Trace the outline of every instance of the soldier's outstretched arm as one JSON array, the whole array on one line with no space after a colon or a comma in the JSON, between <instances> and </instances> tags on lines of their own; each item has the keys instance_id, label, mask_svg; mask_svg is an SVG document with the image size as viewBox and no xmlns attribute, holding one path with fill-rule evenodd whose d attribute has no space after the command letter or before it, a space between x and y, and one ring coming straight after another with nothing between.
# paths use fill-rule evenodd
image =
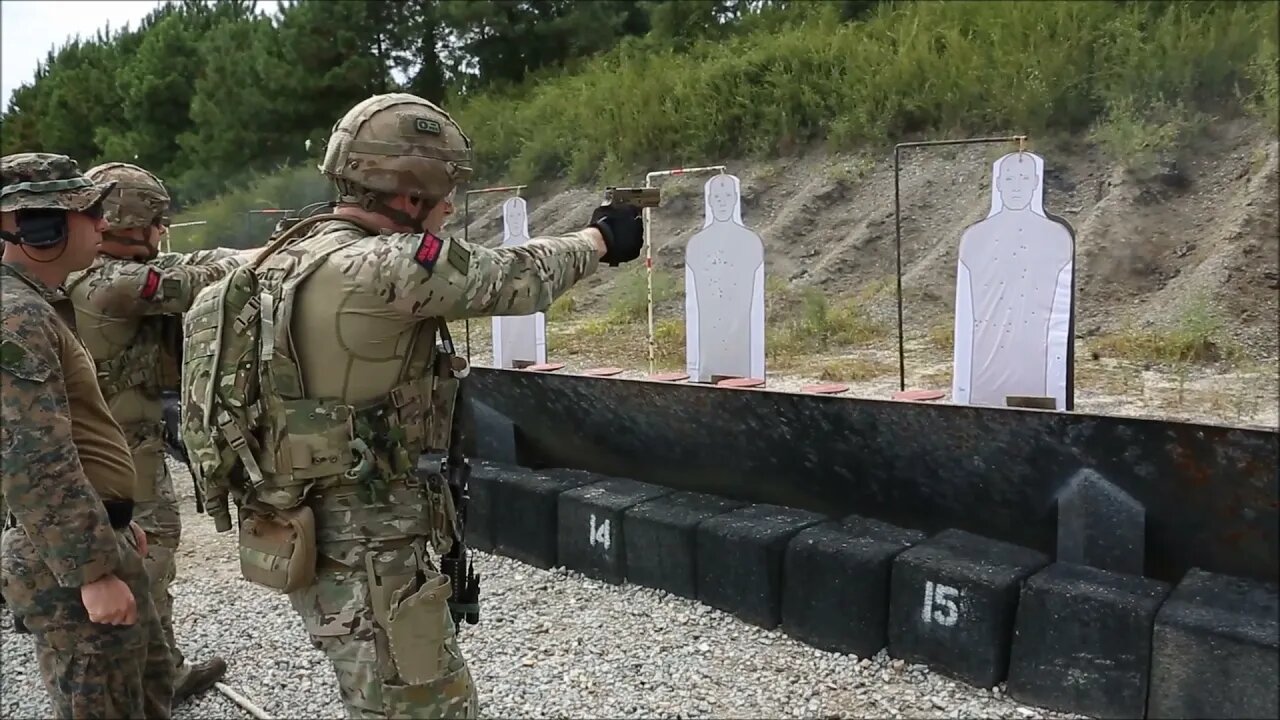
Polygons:
<instances>
[{"instance_id":1,"label":"soldier's outstretched arm","mask_svg":"<svg viewBox=\"0 0 1280 720\"><path fill-rule=\"evenodd\" d=\"M184 253L163 253L150 263L107 263L87 280L86 300L97 310L105 314L119 316L181 314L190 308L197 294L204 288L251 261L255 252L218 249Z\"/></svg>"},{"instance_id":2,"label":"soldier's outstretched arm","mask_svg":"<svg viewBox=\"0 0 1280 720\"><path fill-rule=\"evenodd\" d=\"M552 302L577 282L596 271L604 246L597 230L589 229L561 236L535 238L519 246L492 249L453 239L441 239L429 234L401 234L382 237L376 251L352 259L360 266L347 272L367 273L372 286L395 308L414 317L442 317L448 320L496 315L522 315L546 310Z\"/></svg>"},{"instance_id":3,"label":"soldier's outstretched arm","mask_svg":"<svg viewBox=\"0 0 1280 720\"><path fill-rule=\"evenodd\" d=\"M104 506L85 474L73 441L68 403L58 353L58 337L47 308L18 302L6 307L0 344L0 457L0 485L8 507L61 585L78 588L115 571L120 561L118 546Z\"/></svg>"}]
</instances>

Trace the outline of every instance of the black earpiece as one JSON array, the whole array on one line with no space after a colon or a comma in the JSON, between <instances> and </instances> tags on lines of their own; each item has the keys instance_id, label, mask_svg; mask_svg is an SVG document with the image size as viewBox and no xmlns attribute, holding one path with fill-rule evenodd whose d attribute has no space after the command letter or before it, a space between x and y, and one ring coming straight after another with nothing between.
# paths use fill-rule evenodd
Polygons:
<instances>
[{"instance_id":1,"label":"black earpiece","mask_svg":"<svg viewBox=\"0 0 1280 720\"><path fill-rule=\"evenodd\" d=\"M66 239L68 233L66 211L61 209L50 209L41 208L18 210L15 215L19 233L19 243L34 248L49 248L57 245Z\"/></svg>"}]
</instances>

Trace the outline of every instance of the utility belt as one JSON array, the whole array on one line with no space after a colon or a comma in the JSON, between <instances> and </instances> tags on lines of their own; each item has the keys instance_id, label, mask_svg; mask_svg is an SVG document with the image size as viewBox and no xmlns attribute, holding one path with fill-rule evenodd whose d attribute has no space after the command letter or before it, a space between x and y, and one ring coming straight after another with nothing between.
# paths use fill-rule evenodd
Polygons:
<instances>
[{"instance_id":1,"label":"utility belt","mask_svg":"<svg viewBox=\"0 0 1280 720\"><path fill-rule=\"evenodd\" d=\"M103 502L109 521L111 527L116 530L122 530L128 528L133 518L134 504L134 500L118 499L104 499Z\"/></svg>"},{"instance_id":2,"label":"utility belt","mask_svg":"<svg viewBox=\"0 0 1280 720\"><path fill-rule=\"evenodd\" d=\"M417 459L426 449L440 445L441 432L447 443L451 413L442 418L434 407L432 377L398 385L381 402L352 411L347 405L336 411L316 405L317 412L307 413L308 422L315 423L318 417L333 417L333 427L311 426L306 434L300 427L288 450L296 481L306 481L306 491L297 488L296 505L286 511L264 503L244 503L240 508L239 550L241 573L246 580L287 594L313 583L319 565L314 512L311 506L333 493L353 493L365 504L388 504L393 487L402 485L420 492L428 509L431 541L438 548L453 537L452 499L444 482L426 482L417 475ZM352 569L334 560L325 559L325 569ZM346 438L350 453L335 451Z\"/></svg>"},{"instance_id":3,"label":"utility belt","mask_svg":"<svg viewBox=\"0 0 1280 720\"><path fill-rule=\"evenodd\" d=\"M115 530L123 530L128 528L133 519L134 501L125 499L105 499L102 501L108 517L109 525ZM5 529L18 527L17 517L7 510L0 519L0 527Z\"/></svg>"}]
</instances>

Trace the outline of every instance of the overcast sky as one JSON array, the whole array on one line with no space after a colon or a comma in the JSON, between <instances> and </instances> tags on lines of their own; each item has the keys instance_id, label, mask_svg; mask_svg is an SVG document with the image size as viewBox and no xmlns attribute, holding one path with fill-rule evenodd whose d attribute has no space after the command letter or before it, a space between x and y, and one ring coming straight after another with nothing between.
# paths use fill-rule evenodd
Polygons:
<instances>
[{"instance_id":1,"label":"overcast sky","mask_svg":"<svg viewBox=\"0 0 1280 720\"><path fill-rule=\"evenodd\" d=\"M127 24L134 28L153 9L162 3L156 0L0 0L0 81L0 104L6 109L13 91L22 84L32 81L38 63L46 57L50 49L59 47L76 35L88 38L109 24L114 30ZM274 0L259 0L258 10L273 13L278 3Z\"/></svg>"}]
</instances>

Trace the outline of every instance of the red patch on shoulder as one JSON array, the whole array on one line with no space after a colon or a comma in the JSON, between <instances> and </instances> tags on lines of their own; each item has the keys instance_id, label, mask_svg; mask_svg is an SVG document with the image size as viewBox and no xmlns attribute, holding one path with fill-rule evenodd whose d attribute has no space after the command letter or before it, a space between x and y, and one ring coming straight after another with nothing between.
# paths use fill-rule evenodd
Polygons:
<instances>
[{"instance_id":1,"label":"red patch on shoulder","mask_svg":"<svg viewBox=\"0 0 1280 720\"><path fill-rule=\"evenodd\" d=\"M160 286L161 280L161 276L159 272L153 268L149 268L147 276L140 293L142 298L149 300L154 298Z\"/></svg>"},{"instance_id":2,"label":"red patch on shoulder","mask_svg":"<svg viewBox=\"0 0 1280 720\"><path fill-rule=\"evenodd\" d=\"M415 261L421 266L428 271L432 270L439 258L443 245L443 241L434 235L428 232L424 232L419 245L414 256Z\"/></svg>"}]
</instances>

